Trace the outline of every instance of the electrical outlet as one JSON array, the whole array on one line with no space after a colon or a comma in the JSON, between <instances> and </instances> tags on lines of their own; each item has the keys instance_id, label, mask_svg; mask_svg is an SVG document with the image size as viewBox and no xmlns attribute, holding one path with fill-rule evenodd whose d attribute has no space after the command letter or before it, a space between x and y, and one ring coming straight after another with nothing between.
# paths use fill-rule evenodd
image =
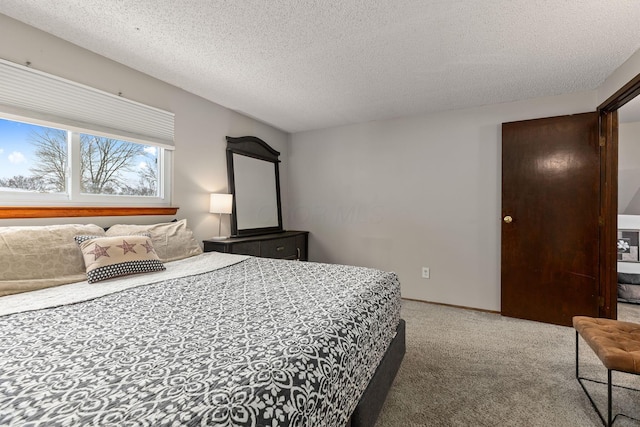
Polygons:
<instances>
[{"instance_id":1,"label":"electrical outlet","mask_svg":"<svg viewBox=\"0 0 640 427\"><path fill-rule=\"evenodd\" d=\"M422 278L429 279L430 277L430 269L427 267L422 267Z\"/></svg>"}]
</instances>

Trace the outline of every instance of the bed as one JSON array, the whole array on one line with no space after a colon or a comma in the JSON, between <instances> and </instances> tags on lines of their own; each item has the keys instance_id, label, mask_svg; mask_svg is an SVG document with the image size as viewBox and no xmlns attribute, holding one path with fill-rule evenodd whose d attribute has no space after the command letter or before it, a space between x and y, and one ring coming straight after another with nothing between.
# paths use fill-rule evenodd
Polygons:
<instances>
[{"instance_id":1,"label":"bed","mask_svg":"<svg viewBox=\"0 0 640 427\"><path fill-rule=\"evenodd\" d=\"M202 253L164 263L164 270L90 283L83 281L0 297L0 425L169 425L274 426L373 426L404 354L404 323L400 318L400 291L396 274L365 268L280 260L215 253Z\"/></svg>"}]
</instances>

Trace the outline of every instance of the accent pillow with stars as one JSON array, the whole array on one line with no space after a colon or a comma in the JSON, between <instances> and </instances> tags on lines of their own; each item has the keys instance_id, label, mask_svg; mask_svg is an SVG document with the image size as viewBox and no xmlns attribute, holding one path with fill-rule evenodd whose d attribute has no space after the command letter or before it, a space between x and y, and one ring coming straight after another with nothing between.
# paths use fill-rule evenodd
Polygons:
<instances>
[{"instance_id":1,"label":"accent pillow with stars","mask_svg":"<svg viewBox=\"0 0 640 427\"><path fill-rule=\"evenodd\" d=\"M104 237L80 235L74 237L80 248L84 259L87 275L87 282L92 283L116 277L134 274L158 271L166 269L157 254L148 235L133 235Z\"/></svg>"}]
</instances>

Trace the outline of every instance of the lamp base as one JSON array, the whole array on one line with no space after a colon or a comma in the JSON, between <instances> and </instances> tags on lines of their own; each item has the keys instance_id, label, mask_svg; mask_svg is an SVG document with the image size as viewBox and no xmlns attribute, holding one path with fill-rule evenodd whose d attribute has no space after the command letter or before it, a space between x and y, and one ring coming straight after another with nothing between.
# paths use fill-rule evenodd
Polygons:
<instances>
[{"instance_id":1,"label":"lamp base","mask_svg":"<svg viewBox=\"0 0 640 427\"><path fill-rule=\"evenodd\" d=\"M225 240L229 238L231 236L213 236L215 237L210 237L209 240Z\"/></svg>"}]
</instances>

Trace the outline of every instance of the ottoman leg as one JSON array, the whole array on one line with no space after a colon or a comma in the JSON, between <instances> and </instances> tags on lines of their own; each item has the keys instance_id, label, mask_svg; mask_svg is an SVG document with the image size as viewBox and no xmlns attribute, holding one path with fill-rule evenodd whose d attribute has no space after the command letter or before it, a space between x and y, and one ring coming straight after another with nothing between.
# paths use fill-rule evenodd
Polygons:
<instances>
[{"instance_id":1,"label":"ottoman leg","mask_svg":"<svg viewBox=\"0 0 640 427\"><path fill-rule=\"evenodd\" d=\"M612 373L611 369L608 369L607 382L607 392L608 396L607 400L608 410L608 422L607 426L611 427L612 423Z\"/></svg>"},{"instance_id":2,"label":"ottoman leg","mask_svg":"<svg viewBox=\"0 0 640 427\"><path fill-rule=\"evenodd\" d=\"M601 384L605 384L603 382L579 377L579 334L576 330L576 377L580 385L602 423L606 427L610 427L612 424L612 396L611 391L612 387L611 378L611 370L608 370L608 383L607 381L608 395L607 401L608 409L607 417L605 420L605 415L599 410L595 402L583 382L583 380L597 382Z\"/></svg>"},{"instance_id":3,"label":"ottoman leg","mask_svg":"<svg viewBox=\"0 0 640 427\"><path fill-rule=\"evenodd\" d=\"M576 362L576 369L575 374L576 372L576 378L579 379L579 334L577 330L576 331L576 342L575 346Z\"/></svg>"}]
</instances>

